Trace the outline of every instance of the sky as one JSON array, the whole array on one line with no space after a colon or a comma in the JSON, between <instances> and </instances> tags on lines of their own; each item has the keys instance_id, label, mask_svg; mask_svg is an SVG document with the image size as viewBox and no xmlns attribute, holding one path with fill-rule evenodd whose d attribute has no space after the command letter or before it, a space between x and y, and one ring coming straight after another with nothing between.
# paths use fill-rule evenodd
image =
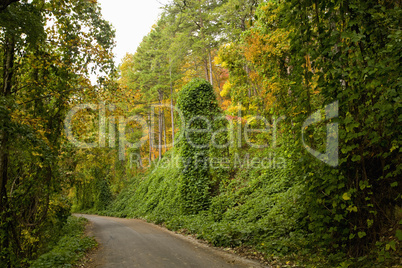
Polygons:
<instances>
[{"instance_id":1,"label":"sky","mask_svg":"<svg viewBox=\"0 0 402 268\"><path fill-rule=\"evenodd\" d=\"M114 48L115 60L116 65L120 64L127 52L133 54L134 54L138 46L141 42L144 36L150 32L152 27L157 21L158 17L162 11L160 8L169 1L166 0L98 0L102 10L103 18L109 21L113 26L116 31L116 47Z\"/></svg>"}]
</instances>

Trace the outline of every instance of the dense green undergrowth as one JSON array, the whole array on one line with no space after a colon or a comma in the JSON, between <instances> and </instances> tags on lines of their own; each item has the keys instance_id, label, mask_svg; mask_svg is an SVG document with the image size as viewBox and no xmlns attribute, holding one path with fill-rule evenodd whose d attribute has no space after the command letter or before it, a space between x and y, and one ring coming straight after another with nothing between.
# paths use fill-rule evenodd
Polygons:
<instances>
[{"instance_id":1,"label":"dense green undergrowth","mask_svg":"<svg viewBox=\"0 0 402 268\"><path fill-rule=\"evenodd\" d=\"M79 218L71 216L68 219L62 230L62 235L55 245L54 245L50 251L42 255L36 260L32 262L30 267L35 268L40 268L71 267L75 264L82 258L86 251L92 248L96 245L96 241L93 238L84 236L84 232L87 221L85 218Z\"/></svg>"},{"instance_id":2,"label":"dense green undergrowth","mask_svg":"<svg viewBox=\"0 0 402 268\"><path fill-rule=\"evenodd\" d=\"M239 247L262 253L268 261L290 262L305 267L348 267L358 260L348 260L345 254L341 251L329 254L324 248L320 248L319 237L308 228L309 221L309 204L306 204L305 187L297 181L297 173L291 164L286 167L266 170L256 169L247 169L239 170L235 177L221 182L218 194L212 197L210 207L200 213L190 215L182 214L180 210L180 170L173 165L167 164L174 152L165 154L164 164L157 166L144 176L134 177L112 203L107 210L99 211L92 211L103 215L132 218L141 218L157 224L163 224L169 229L196 235L198 239L203 239L215 246L235 248ZM376 255L367 257L359 262L360 267L386 267L388 262L376 264Z\"/></svg>"},{"instance_id":3,"label":"dense green undergrowth","mask_svg":"<svg viewBox=\"0 0 402 268\"><path fill-rule=\"evenodd\" d=\"M399 199L396 195L386 205L387 196L382 192L372 192L368 183L360 182L358 188L347 188L348 168L335 168L330 165L324 165L301 149L301 144L292 122L284 122L281 131L281 137L270 147L244 146L243 138L220 150L212 145L215 137L221 145L236 134L235 128L243 128L241 124L231 126L232 133L221 126L210 126L211 130L216 128L220 129L211 136L194 135L193 129L204 130L208 127L200 122L218 115L220 111L214 108L215 101L211 86L197 78L182 89L178 102L188 124L184 130L187 138L179 141L176 147L168 152L145 173L132 178L109 206L101 211L94 206L92 211L112 216L141 218L166 226L170 229L194 234L216 246L246 248L263 254L269 262L275 261L310 267L390 267L397 264L400 257L400 242L402 238L397 203ZM260 133L254 137L254 141L266 141L274 138L268 133ZM384 212L382 207L374 211L370 199L382 202L388 211ZM308 137L320 137L326 132L317 127ZM389 217L386 221L378 216L380 212ZM227 132L227 136L214 134ZM194 96L202 96L196 102Z\"/></svg>"},{"instance_id":4,"label":"dense green undergrowth","mask_svg":"<svg viewBox=\"0 0 402 268\"><path fill-rule=\"evenodd\" d=\"M262 252L270 260L278 257L296 261L296 256L299 261L301 257L316 258L309 261L325 263L319 254L314 257L308 255L313 251L319 252L314 246L306 225L307 207L303 200L305 189L297 180L298 175L291 164L283 168L261 169L239 169L235 177L222 180L218 190L212 198L209 208L197 214L186 215L180 212L180 169L170 163L169 159L174 159L174 150L165 155L163 163L156 167L143 177L136 177L131 180L107 210L97 212L101 214L111 216L141 218L159 224L163 224L170 229L183 231L194 234L199 238L207 241L216 246L229 247L245 247Z\"/></svg>"}]
</instances>

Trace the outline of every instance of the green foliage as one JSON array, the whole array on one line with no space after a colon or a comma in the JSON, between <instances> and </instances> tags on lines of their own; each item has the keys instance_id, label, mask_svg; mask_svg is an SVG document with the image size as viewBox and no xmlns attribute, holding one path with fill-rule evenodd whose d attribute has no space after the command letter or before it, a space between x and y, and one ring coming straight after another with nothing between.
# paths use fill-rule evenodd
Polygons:
<instances>
[{"instance_id":1,"label":"green foliage","mask_svg":"<svg viewBox=\"0 0 402 268\"><path fill-rule=\"evenodd\" d=\"M13 3L0 12L0 59L3 63L0 81L2 88L0 94L0 264L9 267L25 267L28 261L32 260L45 251L59 233L70 211L70 202L67 197L73 180L73 174L76 163L74 157L68 157L74 153L68 145L64 135L63 122L71 106L84 95L90 95L99 92L100 88L92 87L88 76L92 67L101 69L104 75L108 75L114 69L111 51L114 45L114 33L107 21L103 20L98 6L90 1L32 1L23 0ZM100 202L99 207L107 205Z\"/></svg>"},{"instance_id":2,"label":"green foliage","mask_svg":"<svg viewBox=\"0 0 402 268\"><path fill-rule=\"evenodd\" d=\"M181 126L181 138L176 147L165 153L160 161L155 161L148 170L131 178L126 163L117 165L115 151L93 151L86 159L81 152L69 170L74 170L75 204L78 209L93 209L107 215L143 218L183 232L191 232L217 246L250 247L264 253L267 258L280 257L300 265L319 267L382 267L397 264L402 234L397 223L402 217L398 211L401 204L401 120L400 81L401 47L401 10L398 1L262 1L254 13L257 1L202 1L173 1L133 56L128 56L121 68L122 73L121 84L135 93L134 100L147 103L166 103L167 92L170 87L172 105L177 94L177 104L185 119ZM327 165L311 155L305 147L321 152L326 151L327 127L330 123L339 126L339 165L335 167ZM209 161L214 157L226 157L233 162L237 159L271 156L284 159L285 165L258 167L243 165L222 169L211 169ZM254 149L234 129L243 127L246 120L252 128L259 125L249 121L258 116L267 117L267 125L273 132L252 135L253 142L270 143L270 148ZM227 120L218 120L209 126L205 119L211 122L221 114L214 92L224 95L232 133L224 130L214 137L212 133L225 128ZM322 109L333 102L339 103L339 116L327 120ZM2 100L0 119L1 127L12 116L6 107L9 100ZM317 110L322 121L305 128L304 123ZM79 63L87 58L70 47L64 47L65 56L78 56ZM225 144L229 137L235 137L235 141L228 150L211 146L211 142ZM206 80L195 79L178 91L179 84L204 75L215 85L214 89ZM43 111L58 105L38 102L34 108ZM150 142L149 147L136 150L140 154L149 149L149 161L155 153ZM35 143L44 153L48 145L36 139ZM213 63L213 56L220 44L218 62ZM77 32L68 22L62 30ZM46 171L36 168L36 177L41 177ZM146 113L143 105L131 110ZM208 133L192 130L210 129ZM39 161L38 156L25 158ZM134 138L139 139L142 134L136 133ZM13 163L18 157L17 153L12 157ZM157 130L162 133L161 122ZM112 46L103 39L106 47ZM219 77L217 69L223 70Z\"/></svg>"},{"instance_id":3,"label":"green foliage","mask_svg":"<svg viewBox=\"0 0 402 268\"><path fill-rule=\"evenodd\" d=\"M107 211L103 212L106 215L111 215L125 217L136 217L143 218L160 223L165 221L175 215L180 214L180 197L177 179L180 175L180 171L176 165L178 157L173 150L165 154L163 159L155 168L143 176L133 178L116 198L109 207Z\"/></svg>"},{"instance_id":4,"label":"green foliage","mask_svg":"<svg viewBox=\"0 0 402 268\"><path fill-rule=\"evenodd\" d=\"M96 210L104 210L108 206L112 199L112 194L107 179L101 179L96 182L97 194L95 204L94 206Z\"/></svg>"},{"instance_id":5,"label":"green foliage","mask_svg":"<svg viewBox=\"0 0 402 268\"><path fill-rule=\"evenodd\" d=\"M84 255L86 251L96 246L96 241L92 238L84 236L85 227L87 220L83 218L69 217L67 222L62 230L62 235L55 246L48 252L42 255L36 260L32 262L30 267L37 268L43 268L50 267L48 268L61 267L74 267L73 265L77 263Z\"/></svg>"},{"instance_id":6,"label":"green foliage","mask_svg":"<svg viewBox=\"0 0 402 268\"><path fill-rule=\"evenodd\" d=\"M308 234L305 230L307 211L307 206L304 202L305 188L299 182L297 173L290 161L283 168L261 169L249 169L245 168L238 172L235 177L221 184L218 195L209 197L210 207L195 214L189 214L181 208L182 196L181 187L177 183L177 178L183 174L180 166L175 165L178 158L174 157L173 151L169 151L164 157L165 161L157 166L143 177L134 178L117 197L108 209L100 213L107 215L125 217L137 217L158 223L164 223L168 228L196 234L198 238L204 239L217 246L233 247L238 246L251 246L262 252L268 257L272 255L279 256L285 256L291 252L303 252L300 254L307 254Z\"/></svg>"},{"instance_id":7,"label":"green foliage","mask_svg":"<svg viewBox=\"0 0 402 268\"><path fill-rule=\"evenodd\" d=\"M189 83L179 92L178 103L178 108L183 114L186 126L182 126L181 130L184 137L179 144L179 150L182 163L180 181L179 185L182 201L182 209L184 214L195 214L207 208L209 204L209 190L211 178L209 168L209 154L212 138L212 125L215 117L219 114L219 110L215 95L212 87L207 81L199 79L194 79Z\"/></svg>"},{"instance_id":8,"label":"green foliage","mask_svg":"<svg viewBox=\"0 0 402 268\"><path fill-rule=\"evenodd\" d=\"M288 14L286 22L296 28L291 37L291 63L294 67L292 77L296 83L291 90L309 102L307 106L300 103L300 107L306 107L306 111L314 111L315 103L307 99L309 91L300 87L306 81L313 81L313 77L317 77L317 84L320 89L323 103L330 103L338 99L340 108L339 122L340 126L340 167L334 170L309 160L302 162L300 167L307 174L305 182L309 189L309 198L316 201L312 208L310 228L329 251L341 249L350 257L357 258L367 255L374 247L375 243L384 237L384 232L394 224L396 205L401 203L401 188L397 182L401 175L401 160L398 151L400 145L401 118L395 115L401 112L401 103L397 92L400 87L400 79L389 79L396 76L400 68L401 44L397 39L401 32L398 26L401 12L399 4L383 5L376 1L356 1L312 4L311 2L290 1L284 11ZM306 60L309 56L314 72L302 67Z\"/></svg>"}]
</instances>

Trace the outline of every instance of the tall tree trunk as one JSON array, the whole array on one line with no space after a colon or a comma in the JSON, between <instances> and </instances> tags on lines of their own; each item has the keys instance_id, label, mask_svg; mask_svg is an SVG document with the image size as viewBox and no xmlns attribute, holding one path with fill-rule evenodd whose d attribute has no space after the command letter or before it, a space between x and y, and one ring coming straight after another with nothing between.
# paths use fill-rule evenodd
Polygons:
<instances>
[{"instance_id":1,"label":"tall tree trunk","mask_svg":"<svg viewBox=\"0 0 402 268\"><path fill-rule=\"evenodd\" d=\"M170 64L170 88L171 100L170 98L171 106L171 116L172 134L172 143L174 147L175 130L174 119L173 101L173 92L172 75L172 68Z\"/></svg>"},{"instance_id":2,"label":"tall tree trunk","mask_svg":"<svg viewBox=\"0 0 402 268\"><path fill-rule=\"evenodd\" d=\"M208 66L208 62L205 58L204 63L205 77L206 80L209 81L209 77Z\"/></svg>"},{"instance_id":3,"label":"tall tree trunk","mask_svg":"<svg viewBox=\"0 0 402 268\"><path fill-rule=\"evenodd\" d=\"M151 131L152 131L151 115L149 112L148 116L148 120L149 124L148 126L149 144L149 166L151 165L152 161L152 138L151 134L152 135Z\"/></svg>"},{"instance_id":4,"label":"tall tree trunk","mask_svg":"<svg viewBox=\"0 0 402 268\"><path fill-rule=\"evenodd\" d=\"M161 160L162 154L162 115L160 107L159 109L158 126L158 156L159 160Z\"/></svg>"},{"instance_id":5,"label":"tall tree trunk","mask_svg":"<svg viewBox=\"0 0 402 268\"><path fill-rule=\"evenodd\" d=\"M209 49L208 53L209 61L209 70L210 82L213 88L213 79L212 64L211 53Z\"/></svg>"},{"instance_id":6,"label":"tall tree trunk","mask_svg":"<svg viewBox=\"0 0 402 268\"><path fill-rule=\"evenodd\" d=\"M165 114L163 109L162 111L162 120L163 134L163 138L165 153L167 150L167 140L166 125Z\"/></svg>"},{"instance_id":7,"label":"tall tree trunk","mask_svg":"<svg viewBox=\"0 0 402 268\"><path fill-rule=\"evenodd\" d=\"M158 143L159 141L158 152L159 154L158 157L160 161L162 157L162 136L163 132L162 119L162 108L163 92L159 92L159 106L160 104L159 111L158 129Z\"/></svg>"},{"instance_id":8,"label":"tall tree trunk","mask_svg":"<svg viewBox=\"0 0 402 268\"><path fill-rule=\"evenodd\" d=\"M4 238L1 239L0 248L0 252L6 250L9 246L10 241L9 237L10 227L12 230L12 226L7 221L9 212L8 211L9 204L8 203L7 188L6 188L8 180L8 167L9 159L8 150L9 134L7 128L0 129L0 218L4 226L2 226L4 232ZM14 36L6 36L5 41L5 48L3 64L3 84L0 101L6 100L11 94L12 84L12 80L14 72L15 44ZM8 115L3 115L3 123L6 127L10 122ZM9 260L1 260L1 262L9 263ZM3 104L7 106L7 103Z\"/></svg>"},{"instance_id":9,"label":"tall tree trunk","mask_svg":"<svg viewBox=\"0 0 402 268\"><path fill-rule=\"evenodd\" d=\"M11 94L12 83L12 79L14 74L14 68L15 46L15 42L14 37L7 36L5 42L5 53L3 63L3 90L2 94L5 98Z\"/></svg>"},{"instance_id":10,"label":"tall tree trunk","mask_svg":"<svg viewBox=\"0 0 402 268\"><path fill-rule=\"evenodd\" d=\"M140 170L143 166L143 164L141 154L141 150L139 150L139 162L140 168L139 166ZM138 168L137 169L138 171Z\"/></svg>"}]
</instances>

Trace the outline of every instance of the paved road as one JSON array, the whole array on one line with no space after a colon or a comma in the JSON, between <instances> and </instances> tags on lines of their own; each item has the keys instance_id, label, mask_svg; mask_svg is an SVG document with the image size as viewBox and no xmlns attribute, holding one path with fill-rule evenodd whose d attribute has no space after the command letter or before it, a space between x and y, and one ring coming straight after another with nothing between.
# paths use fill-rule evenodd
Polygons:
<instances>
[{"instance_id":1,"label":"paved road","mask_svg":"<svg viewBox=\"0 0 402 268\"><path fill-rule=\"evenodd\" d=\"M95 236L100 245L99 250L91 257L95 261L88 266L103 268L130 268L135 267L148 268L157 268L161 267L168 268L193 267L217 268L236 267L265 267L258 263L212 248L198 242L194 239L180 235L174 233L155 225L147 223L141 220L131 219L125 219L88 215L76 215L87 218L91 223L90 234Z\"/></svg>"}]
</instances>

